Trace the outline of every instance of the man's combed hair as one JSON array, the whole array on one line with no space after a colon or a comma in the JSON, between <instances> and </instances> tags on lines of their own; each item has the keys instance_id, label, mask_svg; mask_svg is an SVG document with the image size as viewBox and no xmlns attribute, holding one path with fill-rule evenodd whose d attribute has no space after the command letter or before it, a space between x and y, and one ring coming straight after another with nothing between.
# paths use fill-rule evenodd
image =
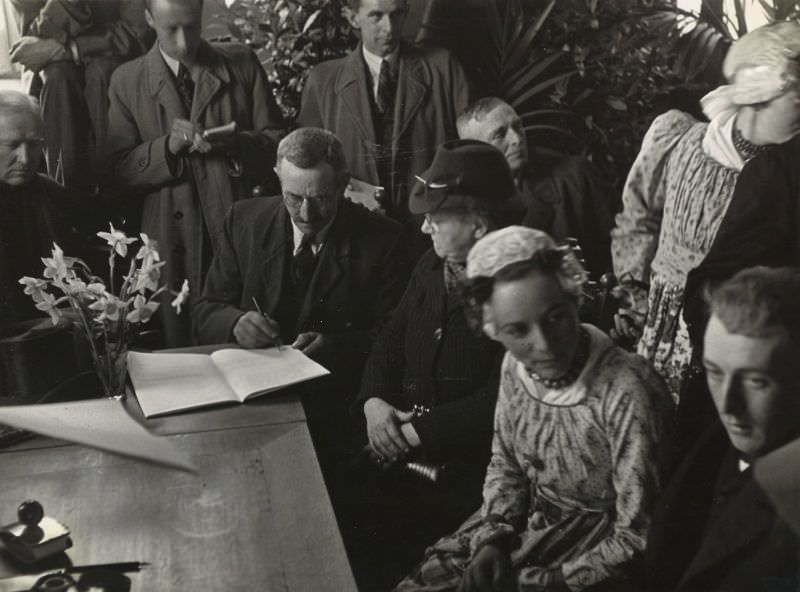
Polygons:
<instances>
[{"instance_id":1,"label":"man's combed hair","mask_svg":"<svg viewBox=\"0 0 800 592\"><path fill-rule=\"evenodd\" d=\"M786 330L795 345L800 346L800 269L790 267L770 268L759 266L740 271L734 277L715 288L706 290L705 298L710 308L710 312L720 320L728 332L754 338L767 337L781 330Z\"/></svg>"},{"instance_id":2,"label":"man's combed hair","mask_svg":"<svg viewBox=\"0 0 800 592\"><path fill-rule=\"evenodd\" d=\"M41 112L40 107L36 99L24 93L10 90L4 90L0 92L0 117L9 117L21 115L26 116L32 116L41 121Z\"/></svg>"},{"instance_id":3,"label":"man's combed hair","mask_svg":"<svg viewBox=\"0 0 800 592\"><path fill-rule=\"evenodd\" d=\"M297 129L286 136L279 144L277 150L277 163L285 159L297 167L304 169L313 168L322 163L330 164L336 174L345 174L348 170L343 147L340 141L332 132L320 128L307 127Z\"/></svg>"},{"instance_id":4,"label":"man's combed hair","mask_svg":"<svg viewBox=\"0 0 800 592\"><path fill-rule=\"evenodd\" d=\"M501 99L496 97L486 97L478 100L470 105L457 117L456 124L459 137L464 138L470 122L474 120L480 122L491 112L497 108L504 106L514 110L510 105Z\"/></svg>"}]
</instances>

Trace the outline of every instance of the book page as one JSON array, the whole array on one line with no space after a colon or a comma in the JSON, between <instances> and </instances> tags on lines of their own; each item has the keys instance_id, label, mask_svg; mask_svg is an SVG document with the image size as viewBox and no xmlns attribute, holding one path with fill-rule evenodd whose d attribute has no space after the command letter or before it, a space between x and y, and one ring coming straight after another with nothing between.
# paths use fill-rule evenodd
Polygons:
<instances>
[{"instance_id":1,"label":"book page","mask_svg":"<svg viewBox=\"0 0 800 592\"><path fill-rule=\"evenodd\" d=\"M256 350L230 349L218 350L210 355L223 374L236 395L242 402L252 396L264 394L287 386L329 374L329 371L306 356L298 350L287 346Z\"/></svg>"},{"instance_id":2,"label":"book page","mask_svg":"<svg viewBox=\"0 0 800 592\"><path fill-rule=\"evenodd\" d=\"M224 377L207 354L170 353L150 353L128 352L128 368L135 390L136 395L145 417L149 417L216 404L228 401L237 401L236 395L228 385Z\"/></svg>"}]
</instances>

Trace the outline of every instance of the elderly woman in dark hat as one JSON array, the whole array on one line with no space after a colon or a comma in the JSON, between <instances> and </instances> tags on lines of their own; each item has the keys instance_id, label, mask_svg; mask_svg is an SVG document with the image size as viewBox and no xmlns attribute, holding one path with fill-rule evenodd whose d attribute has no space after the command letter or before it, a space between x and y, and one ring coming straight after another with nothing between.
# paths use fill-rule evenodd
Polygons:
<instances>
[{"instance_id":1,"label":"elderly woman in dark hat","mask_svg":"<svg viewBox=\"0 0 800 592\"><path fill-rule=\"evenodd\" d=\"M481 141L459 140L440 145L430 168L420 175L409 205L412 214L425 214L421 230L432 237L433 246L416 265L407 288L391 319L378 337L366 365L354 411L361 422L361 436L380 491L371 517L367 508L360 512L374 529L391 538L392 558L402 570L407 570L424 547L464 519L478 502L491 444L493 417L502 347L471 329L462 303L461 288L465 275L467 253L476 241L494 229L507 225L515 190L508 164L500 151ZM435 488L403 470L408 461L422 461L439 465L446 463L449 470L456 472L458 486ZM384 563L380 568L385 574L392 569ZM365 585L376 587L376 582L360 582Z\"/></svg>"}]
</instances>

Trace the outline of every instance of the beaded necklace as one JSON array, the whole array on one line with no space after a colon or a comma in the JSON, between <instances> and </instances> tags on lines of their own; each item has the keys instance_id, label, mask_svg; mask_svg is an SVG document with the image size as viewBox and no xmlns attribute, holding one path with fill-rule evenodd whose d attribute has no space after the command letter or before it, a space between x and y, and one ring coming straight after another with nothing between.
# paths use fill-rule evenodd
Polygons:
<instances>
[{"instance_id":1,"label":"beaded necklace","mask_svg":"<svg viewBox=\"0 0 800 592\"><path fill-rule=\"evenodd\" d=\"M738 128L735 121L732 127L732 137L733 145L746 162L767 149L769 145L758 145L746 139Z\"/></svg>"},{"instance_id":2,"label":"beaded necklace","mask_svg":"<svg viewBox=\"0 0 800 592\"><path fill-rule=\"evenodd\" d=\"M557 378L547 378L543 377L531 370L527 371L530 378L550 389L561 389L575 382L583 369L589 357L589 352L590 338L588 332L583 328L581 328L577 350L570 367L563 375Z\"/></svg>"}]
</instances>

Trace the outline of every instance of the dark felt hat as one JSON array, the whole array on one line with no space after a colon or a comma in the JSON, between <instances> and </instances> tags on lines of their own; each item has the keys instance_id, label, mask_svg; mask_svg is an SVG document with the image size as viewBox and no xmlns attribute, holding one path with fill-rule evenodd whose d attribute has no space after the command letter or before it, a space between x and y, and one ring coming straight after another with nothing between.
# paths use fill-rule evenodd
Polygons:
<instances>
[{"instance_id":1,"label":"dark felt hat","mask_svg":"<svg viewBox=\"0 0 800 592\"><path fill-rule=\"evenodd\" d=\"M486 207L501 206L517 192L509 166L503 154L496 148L485 142L464 139L447 142L437 148L431 166L417 177L417 182L409 200L409 208L412 214L423 214L442 209L462 209L478 206Z\"/></svg>"}]
</instances>

